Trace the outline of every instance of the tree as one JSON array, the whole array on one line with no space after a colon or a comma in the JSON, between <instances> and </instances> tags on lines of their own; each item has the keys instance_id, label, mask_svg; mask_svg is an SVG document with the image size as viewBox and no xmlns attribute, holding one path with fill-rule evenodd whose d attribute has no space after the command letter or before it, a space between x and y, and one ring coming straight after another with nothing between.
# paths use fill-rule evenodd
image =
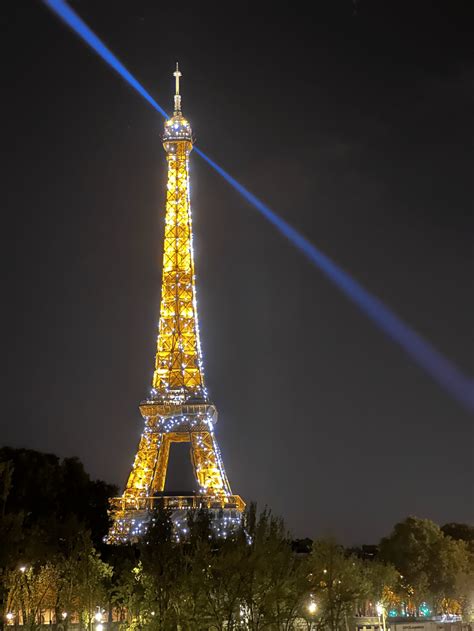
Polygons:
<instances>
[{"instance_id":1,"label":"tree","mask_svg":"<svg viewBox=\"0 0 474 631\"><path fill-rule=\"evenodd\" d=\"M230 631L236 628L241 620L241 599L246 578L246 572L245 565L247 553L247 543L242 529L232 537L220 542L214 553L208 548L207 556L204 547L201 551L201 573L204 577L203 593L208 619L214 628L219 631L226 629ZM199 572L194 574L194 581L199 582Z\"/></svg>"},{"instance_id":2,"label":"tree","mask_svg":"<svg viewBox=\"0 0 474 631\"><path fill-rule=\"evenodd\" d=\"M456 597L459 604L463 619L466 623L470 623L474 622L474 558L471 553L469 556L469 563L466 571L460 573L456 578Z\"/></svg>"},{"instance_id":3,"label":"tree","mask_svg":"<svg viewBox=\"0 0 474 631\"><path fill-rule=\"evenodd\" d=\"M469 576L470 568L470 556L466 542L461 540L457 541L448 536L443 536L440 542L432 551L432 567L429 576L430 587L434 608L438 611L444 613L461 613L462 606L460 602L463 596L459 591L461 576Z\"/></svg>"},{"instance_id":4,"label":"tree","mask_svg":"<svg viewBox=\"0 0 474 631\"><path fill-rule=\"evenodd\" d=\"M108 587L114 569L101 559L98 553L94 548L89 533L82 533L76 543L68 549L65 555L56 558L56 565L58 573L56 611L77 612L80 618L81 626L92 630L93 618L98 606L103 610L107 606L109 598Z\"/></svg>"},{"instance_id":5,"label":"tree","mask_svg":"<svg viewBox=\"0 0 474 631\"><path fill-rule=\"evenodd\" d=\"M399 573L399 581L398 590L404 603L405 613L410 612L418 614L420 605L431 597L429 579L433 557L433 550L440 543L443 536L439 526L429 520L410 517L403 522L396 524L390 536L383 539L380 544L380 558L394 565Z\"/></svg>"},{"instance_id":6,"label":"tree","mask_svg":"<svg viewBox=\"0 0 474 631\"><path fill-rule=\"evenodd\" d=\"M421 605L425 602L431 604L431 608L439 612L448 610L457 596L456 586L460 575L468 571L469 563L469 552L465 541L456 541L443 533L439 526L429 520L410 517L404 521L395 525L391 535L380 542L380 558L393 564L399 572L398 590L406 611L419 615Z\"/></svg>"},{"instance_id":7,"label":"tree","mask_svg":"<svg viewBox=\"0 0 474 631\"><path fill-rule=\"evenodd\" d=\"M311 592L317 603L318 609L318 623L320 628L328 628L332 631L338 631L348 626L347 618L353 614L356 603L365 598L369 594L371 586L364 570L363 562L354 556L347 556L343 548L331 540L318 540L313 543L312 553L308 560L309 580L311 587Z\"/></svg>"},{"instance_id":8,"label":"tree","mask_svg":"<svg viewBox=\"0 0 474 631\"><path fill-rule=\"evenodd\" d=\"M0 451L0 516L23 515L23 529L31 546L32 538L36 547L35 553L37 560L45 561L60 551L59 542L67 540L75 541L80 532L89 530L95 545L99 547L108 530L108 499L117 492L116 487L99 480L93 481L85 471L81 462L76 458L66 458L62 460L52 454L46 454L32 450L3 447Z\"/></svg>"},{"instance_id":9,"label":"tree","mask_svg":"<svg viewBox=\"0 0 474 631\"><path fill-rule=\"evenodd\" d=\"M11 577L10 575L14 570L18 563L18 559L23 549L25 540L23 527L24 517L23 513L6 514L6 503L12 487L13 462L7 460L0 463L0 499L1 503L0 518L0 628L3 628L5 617L8 612L7 607L7 596Z\"/></svg>"},{"instance_id":10,"label":"tree","mask_svg":"<svg viewBox=\"0 0 474 631\"><path fill-rule=\"evenodd\" d=\"M474 526L462 523L451 522L444 525L441 529L444 535L458 542L464 542L467 556L462 563L463 569L457 573L454 590L464 620L470 622L474 621Z\"/></svg>"},{"instance_id":11,"label":"tree","mask_svg":"<svg viewBox=\"0 0 474 631\"><path fill-rule=\"evenodd\" d=\"M6 460L4 461L0 461L0 498L1 504L0 515L3 517L5 514L6 502L10 493L12 485L12 478L14 467L12 460Z\"/></svg>"},{"instance_id":12,"label":"tree","mask_svg":"<svg viewBox=\"0 0 474 631\"><path fill-rule=\"evenodd\" d=\"M134 586L131 580L133 568L137 567L138 559L138 551L137 546L125 544L126 545L116 545L106 546L102 555L104 560L113 568L113 573L105 579L105 586L108 598L108 619L111 620L113 609L115 609L118 616L119 621L123 622L127 619L129 611L135 611L135 604L131 602L134 590Z\"/></svg>"},{"instance_id":13,"label":"tree","mask_svg":"<svg viewBox=\"0 0 474 631\"><path fill-rule=\"evenodd\" d=\"M389 610L393 606L398 603L398 597L396 592L399 578L399 573L393 565L384 563L376 560L370 560L363 563L365 575L368 582L368 591L367 595L372 603L380 603L385 610Z\"/></svg>"},{"instance_id":14,"label":"tree","mask_svg":"<svg viewBox=\"0 0 474 631\"><path fill-rule=\"evenodd\" d=\"M31 631L39 628L42 623L42 614L45 609L53 609L55 604L59 576L57 566L49 562L43 565L17 568L9 572L7 584L8 592L6 602L6 610L14 615L17 621L21 619L23 626Z\"/></svg>"},{"instance_id":15,"label":"tree","mask_svg":"<svg viewBox=\"0 0 474 631\"><path fill-rule=\"evenodd\" d=\"M445 536L448 536L455 540L460 540L466 542L469 549L474 554L474 526L468 524L451 522L452 523L448 523L441 527L441 530Z\"/></svg>"},{"instance_id":16,"label":"tree","mask_svg":"<svg viewBox=\"0 0 474 631\"><path fill-rule=\"evenodd\" d=\"M241 580L242 588L239 611L247 629L258 630L267 625L276 629L289 629L298 613L302 597L298 560L292 551L291 543L282 520L274 516L266 508L257 518L255 505L251 505L246 516L246 537L240 541L244 551L241 567L242 578ZM305 591L309 587L305 583Z\"/></svg>"},{"instance_id":17,"label":"tree","mask_svg":"<svg viewBox=\"0 0 474 631\"><path fill-rule=\"evenodd\" d=\"M135 570L136 574L136 580L142 591L142 602L140 614L145 619L141 622L151 629L159 631L176 627L177 610L180 597L183 561L182 556L182 547L177 544L174 537L170 511L160 506L154 512L145 538L139 546L140 560L139 571Z\"/></svg>"}]
</instances>

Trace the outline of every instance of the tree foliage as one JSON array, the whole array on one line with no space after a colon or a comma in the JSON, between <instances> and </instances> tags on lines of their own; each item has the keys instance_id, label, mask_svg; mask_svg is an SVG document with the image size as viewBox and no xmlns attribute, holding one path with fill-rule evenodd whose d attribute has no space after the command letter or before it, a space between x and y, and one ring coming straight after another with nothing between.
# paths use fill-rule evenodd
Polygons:
<instances>
[{"instance_id":1,"label":"tree foliage","mask_svg":"<svg viewBox=\"0 0 474 631\"><path fill-rule=\"evenodd\" d=\"M462 524L448 524L442 528L430 521L411 517L398 524L381 543L378 558L373 558L376 548L372 545L370 559L364 555L364 548L347 550L333 540L300 540L293 543L282 520L266 509L258 513L254 504L247 508L242 526L226 539L215 538L207 511L188 513L188 538L179 542L174 532L170 512L159 506L154 513L146 535L138 545L104 546L101 540L107 529L107 498L114 488L100 481L91 481L80 462L25 450L0 449L0 541L0 615L3 622L8 611L31 631L37 631L46 610L52 611L65 631L73 613L85 631L92 631L96 607L120 620L124 631L212 630L217 631L290 631L305 622L309 630L347 631L352 614L367 611L367 602L381 603L387 611L394 606L415 614L426 602L436 612L462 612L467 618L472 610L473 576L472 529Z\"/></svg>"},{"instance_id":2,"label":"tree foliage","mask_svg":"<svg viewBox=\"0 0 474 631\"><path fill-rule=\"evenodd\" d=\"M343 548L335 542L330 540L315 541L309 561L310 579L313 594L321 611L319 622L322 627L335 631L346 626L348 617L352 615L357 603L370 594L371 585L364 567L363 562L354 556L347 556Z\"/></svg>"},{"instance_id":3,"label":"tree foliage","mask_svg":"<svg viewBox=\"0 0 474 631\"><path fill-rule=\"evenodd\" d=\"M440 527L430 520L411 517L395 525L390 536L381 540L380 558L394 565L399 573L397 591L407 611L418 615L421 603L429 602L437 612L445 612L449 602L451 606L459 593L458 586L459 577L472 574L472 555L469 551L467 543L461 539L456 540L444 534Z\"/></svg>"}]
</instances>

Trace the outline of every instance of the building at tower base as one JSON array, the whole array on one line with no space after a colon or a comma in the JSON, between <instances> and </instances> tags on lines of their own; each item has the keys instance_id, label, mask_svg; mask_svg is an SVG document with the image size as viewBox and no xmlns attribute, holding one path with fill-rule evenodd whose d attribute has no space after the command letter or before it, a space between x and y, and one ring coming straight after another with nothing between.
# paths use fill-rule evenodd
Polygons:
<instances>
[{"instance_id":1,"label":"building at tower base","mask_svg":"<svg viewBox=\"0 0 474 631\"><path fill-rule=\"evenodd\" d=\"M242 525L242 515L245 505L239 496L231 496L224 502L218 501L214 498L196 493L168 493L164 492L148 498L140 504L128 503L123 498L114 498L111 503L111 511L114 517L113 527L109 534L107 541L114 544L136 543L147 532L156 510L162 508L169 512L173 527L174 534L177 541L185 540L189 533L189 525L188 520L191 512L195 513L204 508L209 515L211 532L218 538L227 537L237 530Z\"/></svg>"}]
</instances>

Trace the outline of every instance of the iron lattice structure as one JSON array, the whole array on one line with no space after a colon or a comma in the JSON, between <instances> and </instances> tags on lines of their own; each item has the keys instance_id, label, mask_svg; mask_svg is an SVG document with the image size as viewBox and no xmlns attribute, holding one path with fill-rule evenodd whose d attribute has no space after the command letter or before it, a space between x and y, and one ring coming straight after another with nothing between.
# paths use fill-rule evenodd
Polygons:
<instances>
[{"instance_id":1,"label":"iron lattice structure","mask_svg":"<svg viewBox=\"0 0 474 631\"><path fill-rule=\"evenodd\" d=\"M232 494L214 433L218 412L210 400L205 385L197 313L189 181L189 156L193 146L192 131L188 121L182 116L179 89L180 72L177 65L173 116L165 122L163 144L167 157L168 171L161 298L155 368L150 396L139 405L145 424L136 456L122 496L111 500L111 514L113 521L108 539L109 543L119 543L135 539L141 535L146 528L150 512L158 502L182 516L190 508L206 507L220 514L223 533L230 523L238 521L245 505L240 497ZM189 442L191 459L199 490L197 494L184 496L164 495L164 490L171 442ZM176 518L175 525L181 522Z\"/></svg>"}]
</instances>

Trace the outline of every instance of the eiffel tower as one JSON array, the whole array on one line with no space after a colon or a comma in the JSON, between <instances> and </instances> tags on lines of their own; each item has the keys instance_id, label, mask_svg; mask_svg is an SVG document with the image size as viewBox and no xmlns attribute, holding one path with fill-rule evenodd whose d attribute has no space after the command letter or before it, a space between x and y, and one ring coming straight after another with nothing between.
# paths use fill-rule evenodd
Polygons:
<instances>
[{"instance_id":1,"label":"eiffel tower","mask_svg":"<svg viewBox=\"0 0 474 631\"><path fill-rule=\"evenodd\" d=\"M146 530L153 508L160 504L172 511L172 518L178 538L186 532L186 514L190 509L207 508L213 518L211 522L217 534L223 536L239 523L245 504L239 496L232 494L214 433L217 413L205 387L197 312L189 183L189 156L193 146L193 136L189 122L184 118L181 109L180 82L181 73L177 65L174 74L176 85L173 116L165 122L162 139L167 158L168 171L160 314L154 376L149 397L140 403L139 408L144 420L144 428L132 468L122 496L111 500L112 524L107 541L111 544L137 540ZM170 447L173 442L189 442L192 464L199 491L191 496L164 493Z\"/></svg>"}]
</instances>

